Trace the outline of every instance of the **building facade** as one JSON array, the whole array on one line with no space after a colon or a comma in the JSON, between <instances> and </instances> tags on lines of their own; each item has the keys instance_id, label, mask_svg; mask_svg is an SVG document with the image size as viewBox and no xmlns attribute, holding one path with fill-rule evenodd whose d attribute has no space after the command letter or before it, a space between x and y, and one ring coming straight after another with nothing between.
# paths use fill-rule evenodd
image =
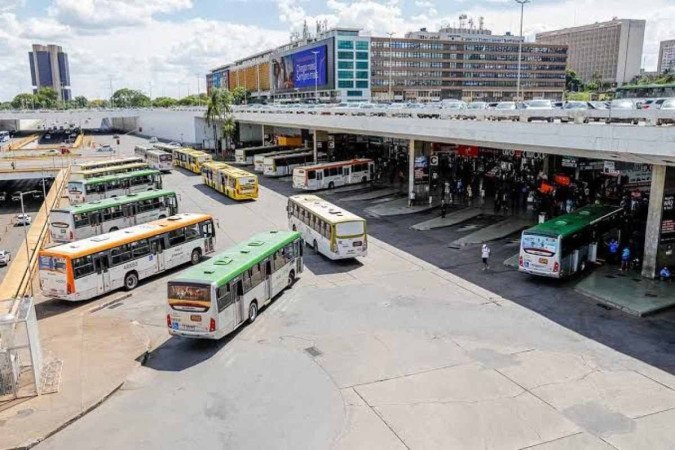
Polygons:
<instances>
[{"instance_id":1,"label":"building facade","mask_svg":"<svg viewBox=\"0 0 675 450\"><path fill-rule=\"evenodd\" d=\"M61 47L56 45L40 45L34 44L32 47L32 52L29 52L29 59L32 83L34 92L43 87L50 87L58 94L58 98L63 101L71 100L70 79L68 57Z\"/></svg>"},{"instance_id":2,"label":"building facade","mask_svg":"<svg viewBox=\"0 0 675 450\"><path fill-rule=\"evenodd\" d=\"M595 79L614 85L619 85L630 82L634 77L640 74L645 27L645 20L617 19L611 21L539 33L536 36L536 43L565 45L569 46L568 55L568 66L576 72L585 83Z\"/></svg>"},{"instance_id":3,"label":"building facade","mask_svg":"<svg viewBox=\"0 0 675 450\"><path fill-rule=\"evenodd\" d=\"M371 56L371 79L373 100L404 101L435 101L451 98L469 101L505 101L517 98L518 53L522 38L510 35L493 35L486 29L444 28L435 33L424 29L406 34L404 38L372 37ZM567 59L567 46L558 44L548 45L522 42L521 73L521 98L526 99L538 98L561 99L565 86L565 70Z\"/></svg>"},{"instance_id":4,"label":"building facade","mask_svg":"<svg viewBox=\"0 0 675 450\"><path fill-rule=\"evenodd\" d=\"M661 74L667 71L675 72L675 39L670 40L661 41L659 51L657 73Z\"/></svg>"}]
</instances>

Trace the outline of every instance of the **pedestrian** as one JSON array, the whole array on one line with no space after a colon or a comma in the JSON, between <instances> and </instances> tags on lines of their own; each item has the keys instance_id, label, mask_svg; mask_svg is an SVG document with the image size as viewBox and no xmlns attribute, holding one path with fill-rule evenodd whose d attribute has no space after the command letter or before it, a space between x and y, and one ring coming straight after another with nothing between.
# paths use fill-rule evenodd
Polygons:
<instances>
[{"instance_id":1,"label":"pedestrian","mask_svg":"<svg viewBox=\"0 0 675 450\"><path fill-rule=\"evenodd\" d=\"M13 162L12 160L11 165L12 170L15 170L16 167L15 162Z\"/></svg>"},{"instance_id":2,"label":"pedestrian","mask_svg":"<svg viewBox=\"0 0 675 450\"><path fill-rule=\"evenodd\" d=\"M483 266L482 270L488 270L489 268L489 259L491 251L491 250L485 241L482 245L481 250L481 255Z\"/></svg>"},{"instance_id":3,"label":"pedestrian","mask_svg":"<svg viewBox=\"0 0 675 450\"><path fill-rule=\"evenodd\" d=\"M446 216L446 214L447 206L444 198L442 198L441 201L441 218L445 218Z\"/></svg>"},{"instance_id":4,"label":"pedestrian","mask_svg":"<svg viewBox=\"0 0 675 450\"><path fill-rule=\"evenodd\" d=\"M467 201L468 205L468 206L472 206L473 194L473 190L471 185L469 183L466 188Z\"/></svg>"},{"instance_id":5,"label":"pedestrian","mask_svg":"<svg viewBox=\"0 0 675 450\"><path fill-rule=\"evenodd\" d=\"M670 281L671 279L671 273L667 266L664 266L661 270L659 274L662 281Z\"/></svg>"},{"instance_id":6,"label":"pedestrian","mask_svg":"<svg viewBox=\"0 0 675 450\"><path fill-rule=\"evenodd\" d=\"M630 266L631 251L629 247L625 246L622 251L621 258L621 271L628 271Z\"/></svg>"},{"instance_id":7,"label":"pedestrian","mask_svg":"<svg viewBox=\"0 0 675 450\"><path fill-rule=\"evenodd\" d=\"M616 238L612 238L608 245L609 259L610 265L614 265L617 263L617 259L619 247L619 244Z\"/></svg>"},{"instance_id":8,"label":"pedestrian","mask_svg":"<svg viewBox=\"0 0 675 450\"><path fill-rule=\"evenodd\" d=\"M411 191L409 195L409 205L407 206L411 207L414 205L415 201L415 192L413 191Z\"/></svg>"}]
</instances>

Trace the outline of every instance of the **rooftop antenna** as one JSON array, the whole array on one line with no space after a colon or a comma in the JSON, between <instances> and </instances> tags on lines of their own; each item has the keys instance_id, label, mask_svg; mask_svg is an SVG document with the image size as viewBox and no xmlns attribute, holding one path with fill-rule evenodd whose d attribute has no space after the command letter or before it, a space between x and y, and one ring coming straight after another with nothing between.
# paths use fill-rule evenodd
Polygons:
<instances>
[{"instance_id":1,"label":"rooftop antenna","mask_svg":"<svg viewBox=\"0 0 675 450\"><path fill-rule=\"evenodd\" d=\"M303 23L303 28L302 35L303 39L307 39L309 36L309 32L306 19L305 19Z\"/></svg>"},{"instance_id":2,"label":"rooftop antenna","mask_svg":"<svg viewBox=\"0 0 675 450\"><path fill-rule=\"evenodd\" d=\"M317 37L322 31L322 26L320 21L318 19L315 24L316 29L316 33Z\"/></svg>"},{"instance_id":3,"label":"rooftop antenna","mask_svg":"<svg viewBox=\"0 0 675 450\"><path fill-rule=\"evenodd\" d=\"M479 29L482 30L483 30L484 26L484 18L485 17L481 16L479 18Z\"/></svg>"},{"instance_id":4,"label":"rooftop antenna","mask_svg":"<svg viewBox=\"0 0 675 450\"><path fill-rule=\"evenodd\" d=\"M474 27L474 20L473 18L469 18L468 21L468 25L469 29L473 29Z\"/></svg>"}]
</instances>

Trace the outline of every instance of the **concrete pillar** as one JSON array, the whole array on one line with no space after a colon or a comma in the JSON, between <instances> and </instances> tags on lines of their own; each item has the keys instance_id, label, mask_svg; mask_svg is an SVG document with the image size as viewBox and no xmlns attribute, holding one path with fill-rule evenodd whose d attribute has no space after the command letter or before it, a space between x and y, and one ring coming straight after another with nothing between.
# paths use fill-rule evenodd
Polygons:
<instances>
[{"instance_id":1,"label":"concrete pillar","mask_svg":"<svg viewBox=\"0 0 675 450\"><path fill-rule=\"evenodd\" d=\"M652 170L651 187L649 201L649 207L645 234L644 251L642 269L642 277L654 278L657 272L657 255L660 237L661 226L666 174L666 166L660 165L653 165Z\"/></svg>"},{"instance_id":2,"label":"concrete pillar","mask_svg":"<svg viewBox=\"0 0 675 450\"><path fill-rule=\"evenodd\" d=\"M409 143L408 160L409 158L409 167L408 190L408 198L414 189L414 168L415 152L415 148L416 140L410 140Z\"/></svg>"},{"instance_id":3,"label":"concrete pillar","mask_svg":"<svg viewBox=\"0 0 675 450\"><path fill-rule=\"evenodd\" d=\"M318 163L318 144L317 129L313 130L313 157L314 163Z\"/></svg>"},{"instance_id":4,"label":"concrete pillar","mask_svg":"<svg viewBox=\"0 0 675 450\"><path fill-rule=\"evenodd\" d=\"M262 138L261 140L264 146L265 142L265 126L263 123L261 126L261 134Z\"/></svg>"}]
</instances>

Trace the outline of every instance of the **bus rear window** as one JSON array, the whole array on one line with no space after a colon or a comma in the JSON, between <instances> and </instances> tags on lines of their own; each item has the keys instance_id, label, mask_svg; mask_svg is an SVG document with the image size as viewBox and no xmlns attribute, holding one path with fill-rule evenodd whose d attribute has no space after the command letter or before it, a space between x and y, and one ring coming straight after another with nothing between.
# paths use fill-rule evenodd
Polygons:
<instances>
[{"instance_id":1,"label":"bus rear window","mask_svg":"<svg viewBox=\"0 0 675 450\"><path fill-rule=\"evenodd\" d=\"M558 251L558 239L555 237L532 234L527 234L523 233L521 241L521 249L529 254L544 256L554 256Z\"/></svg>"},{"instance_id":2,"label":"bus rear window","mask_svg":"<svg viewBox=\"0 0 675 450\"><path fill-rule=\"evenodd\" d=\"M39 256L39 270L43 270L61 273L66 273L66 262L65 258L48 256Z\"/></svg>"},{"instance_id":3,"label":"bus rear window","mask_svg":"<svg viewBox=\"0 0 675 450\"><path fill-rule=\"evenodd\" d=\"M168 282L168 297L170 305L174 310L204 312L208 310L210 306L210 286L191 283L180 283Z\"/></svg>"},{"instance_id":4,"label":"bus rear window","mask_svg":"<svg viewBox=\"0 0 675 450\"><path fill-rule=\"evenodd\" d=\"M363 235L365 231L364 222L362 221L355 221L351 222L338 223L336 226L336 235L339 237L352 236Z\"/></svg>"}]
</instances>

